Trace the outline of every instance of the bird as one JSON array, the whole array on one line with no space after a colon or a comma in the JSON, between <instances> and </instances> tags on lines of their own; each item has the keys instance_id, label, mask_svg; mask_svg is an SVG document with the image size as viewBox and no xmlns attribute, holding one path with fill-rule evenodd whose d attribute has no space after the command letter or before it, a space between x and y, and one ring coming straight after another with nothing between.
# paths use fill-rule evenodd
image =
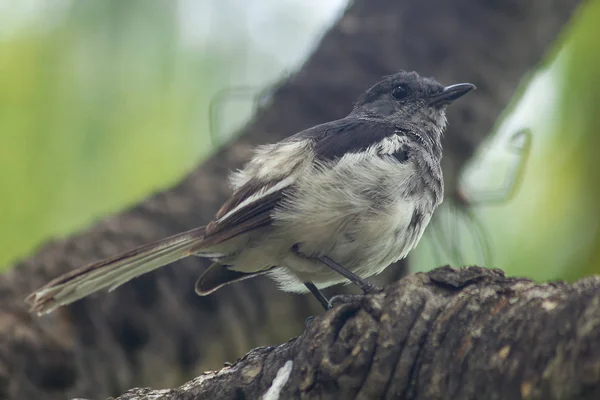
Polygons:
<instances>
[{"instance_id":1,"label":"bird","mask_svg":"<svg viewBox=\"0 0 600 400\"><path fill-rule=\"evenodd\" d=\"M110 291L139 276L188 256L199 256L214 261L196 281L195 290L198 295L207 295L227 284L266 274L285 292L312 293L327 311L332 303L321 293L321 289L337 284L354 282L366 293L381 290L366 279L381 272L394 262L405 257L417 245L435 210L443 200L444 190L441 166L442 150L441 139L447 123L446 110L450 104L476 87L471 82L444 86L435 79L403 70L380 80L360 96L347 116L309 128L275 143L257 146L250 161L229 176L233 193L208 224L76 269L54 279L27 297L32 312L42 315L105 288Z\"/></svg>"}]
</instances>

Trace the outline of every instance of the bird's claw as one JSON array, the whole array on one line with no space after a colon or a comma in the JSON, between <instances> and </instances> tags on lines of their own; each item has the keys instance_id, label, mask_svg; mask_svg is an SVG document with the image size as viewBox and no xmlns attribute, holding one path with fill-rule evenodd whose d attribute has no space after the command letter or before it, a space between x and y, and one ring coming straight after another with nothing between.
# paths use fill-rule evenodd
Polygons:
<instances>
[{"instance_id":1,"label":"bird's claw","mask_svg":"<svg viewBox=\"0 0 600 400\"><path fill-rule=\"evenodd\" d=\"M333 296L329 301L332 307L334 307L338 305L347 304L356 304L361 303L361 302L364 297L364 295L354 294L341 294L339 295Z\"/></svg>"}]
</instances>

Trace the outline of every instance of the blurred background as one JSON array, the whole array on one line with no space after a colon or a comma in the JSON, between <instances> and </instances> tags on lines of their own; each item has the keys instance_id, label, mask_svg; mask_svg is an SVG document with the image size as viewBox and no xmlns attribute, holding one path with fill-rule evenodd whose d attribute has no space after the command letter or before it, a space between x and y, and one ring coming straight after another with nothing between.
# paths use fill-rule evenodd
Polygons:
<instances>
[{"instance_id":1,"label":"blurred background","mask_svg":"<svg viewBox=\"0 0 600 400\"><path fill-rule=\"evenodd\" d=\"M249 118L274 83L299 66L346 5L346 0L255 0L250 8L244 0L211 0L145 1L0 0L0 268L8 268L51 238L67 235L172 185L234 135L237 128ZM513 275L528 276L539 280L570 279L600 272L600 163L595 152L600 146L600 52L596 38L600 35L600 0L592 0L580 12L537 71L528 76L490 138L464 175L463 186L466 196L478 202L474 209L483 231L455 212L440 213L444 236L465 238L452 244L456 254L432 251L432 229L412 256L413 266L424 271L440 264L463 264L484 263L477 237L486 236L492 255L491 264ZM520 182L514 196L504 202L504 181Z\"/></svg>"}]
</instances>

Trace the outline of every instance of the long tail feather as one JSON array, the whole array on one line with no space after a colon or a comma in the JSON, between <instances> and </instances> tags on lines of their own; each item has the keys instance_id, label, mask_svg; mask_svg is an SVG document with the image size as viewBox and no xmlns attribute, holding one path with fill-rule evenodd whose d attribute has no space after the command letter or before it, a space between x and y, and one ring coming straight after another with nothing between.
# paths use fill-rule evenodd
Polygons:
<instances>
[{"instance_id":1,"label":"long tail feather","mask_svg":"<svg viewBox=\"0 0 600 400\"><path fill-rule=\"evenodd\" d=\"M26 302L30 304L31 310L41 314L49 313L61 306L69 304L99 290L106 288L111 291L134 278L186 257L193 253L192 249L198 248L203 240L204 226L143 246L108 259L93 263L72 271L53 280L27 297Z\"/></svg>"}]
</instances>

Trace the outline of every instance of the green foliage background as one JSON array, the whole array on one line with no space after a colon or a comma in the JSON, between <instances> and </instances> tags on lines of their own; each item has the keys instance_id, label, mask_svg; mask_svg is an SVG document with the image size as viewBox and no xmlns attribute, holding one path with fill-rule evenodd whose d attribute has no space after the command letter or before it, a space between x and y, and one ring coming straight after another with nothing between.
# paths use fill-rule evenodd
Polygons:
<instances>
[{"instance_id":1,"label":"green foliage background","mask_svg":"<svg viewBox=\"0 0 600 400\"><path fill-rule=\"evenodd\" d=\"M485 170L490 178L506 170L507 160L494 161L494 153L501 153L510 136L525 127L532 131L532 145L522 182L515 196L508 202L498 205L480 205L475 210L484 222L492 243L493 266L501 268L509 275L526 276L542 281L560 279L573 280L582 276L600 272L600 238L598 231L600 216L600 164L594 150L599 148L600 108L600 53L597 40L599 34L600 0L588 1L579 11L555 44L550 46L546 61L524 81L522 89L517 93L490 141L488 149L481 149L482 160L472 166L473 170ZM448 256L440 262L432 253L428 241L422 241L416 252L417 270L427 270L437 264L481 264L482 259L475 254L472 237L474 232L463 225L456 233L462 238L463 256L460 260Z\"/></svg>"},{"instance_id":2,"label":"green foliage background","mask_svg":"<svg viewBox=\"0 0 600 400\"><path fill-rule=\"evenodd\" d=\"M208 135L208 108L216 92L239 74L240 50L261 52L253 47L241 31L232 30L228 38L216 38L200 49L181 42L178 11L170 2L157 0L139 1L106 1L35 3L45 11L12 31L6 27L15 14L0 12L0 85L0 266L8 266L31 253L45 240L79 230L97 218L116 211L176 182L213 149ZM596 150L600 148L600 53L598 45L600 13L600 0L592 0L583 8L550 54L546 65L552 75L544 81L552 90L532 90L524 123L533 131L533 150L522 187L513 202L497 207L484 207L479 211L493 239L494 264L515 275L526 275L537 279L574 278L600 271L600 167ZM425 242L416 252L419 268L430 269L434 262ZM282 68L254 68L264 81L275 78ZM293 37L282 35L282 48L292 46ZM525 99L516 97L512 110L518 110ZM289 27L289 19L282 18L281 31ZM474 257L466 257L465 263L479 261ZM492 163L483 167L492 170L498 167ZM267 65L270 55L262 53Z\"/></svg>"},{"instance_id":3,"label":"green foliage background","mask_svg":"<svg viewBox=\"0 0 600 400\"><path fill-rule=\"evenodd\" d=\"M2 39L0 53L0 266L29 254L41 241L80 229L92 219L117 210L142 198L152 191L169 186L212 150L206 132L208 104L218 82L224 80L223 57L216 52L206 55L184 49L178 44L175 9L163 1L146 2L144 7L135 2L102 1L98 2L75 2L59 21L43 26L44 18Z\"/></svg>"}]
</instances>

